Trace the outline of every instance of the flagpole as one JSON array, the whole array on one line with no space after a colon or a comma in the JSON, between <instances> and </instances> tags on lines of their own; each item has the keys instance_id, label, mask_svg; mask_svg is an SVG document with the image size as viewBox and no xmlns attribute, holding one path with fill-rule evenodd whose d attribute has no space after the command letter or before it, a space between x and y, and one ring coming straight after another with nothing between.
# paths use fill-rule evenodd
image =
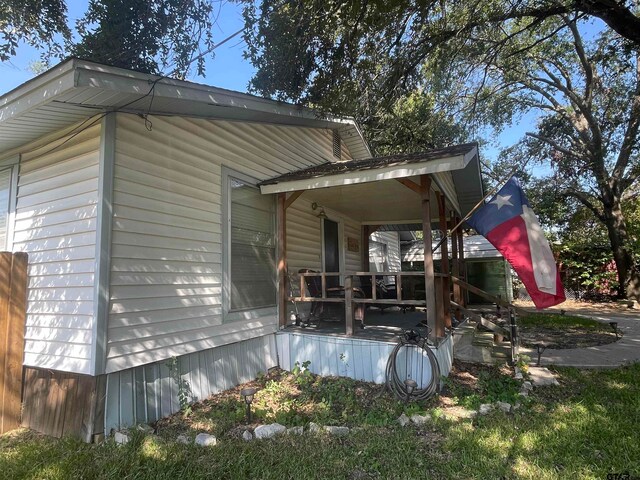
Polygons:
<instances>
[{"instance_id":1,"label":"flagpole","mask_svg":"<svg viewBox=\"0 0 640 480\"><path fill-rule=\"evenodd\" d=\"M497 183L495 187L480 200L460 221L460 222L451 229L450 229L449 233L445 232L441 232L443 233L442 237L436 245L436 246L432 248L432 254L446 241L450 234L459 228L479 207L483 205L485 200L496 192L504 182L505 182L515 174L519 167L516 166L504 177Z\"/></svg>"}]
</instances>

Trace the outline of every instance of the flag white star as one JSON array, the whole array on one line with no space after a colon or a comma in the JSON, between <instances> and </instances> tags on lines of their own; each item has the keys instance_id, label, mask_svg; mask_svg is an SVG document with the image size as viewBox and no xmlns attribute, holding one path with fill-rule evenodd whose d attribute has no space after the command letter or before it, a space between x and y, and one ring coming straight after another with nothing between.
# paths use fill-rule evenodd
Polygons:
<instances>
[{"instance_id":1,"label":"flag white star","mask_svg":"<svg viewBox=\"0 0 640 480\"><path fill-rule=\"evenodd\" d=\"M489 203L493 204L497 204L498 210L504 206L513 206L513 204L509 201L512 195L497 195L495 199L491 202Z\"/></svg>"}]
</instances>

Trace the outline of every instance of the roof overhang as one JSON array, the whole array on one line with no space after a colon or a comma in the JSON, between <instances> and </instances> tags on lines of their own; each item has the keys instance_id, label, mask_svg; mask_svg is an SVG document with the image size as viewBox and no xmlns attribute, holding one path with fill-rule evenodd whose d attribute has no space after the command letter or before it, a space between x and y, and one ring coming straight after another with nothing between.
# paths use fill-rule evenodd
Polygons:
<instances>
[{"instance_id":1,"label":"roof overhang","mask_svg":"<svg viewBox=\"0 0 640 480\"><path fill-rule=\"evenodd\" d=\"M477 146L464 154L421 162L383 167L378 167L366 170L357 170L334 174L329 173L312 178L284 181L275 183L263 182L260 188L263 194L279 193L349 185L410 177L441 172L464 169L473 158L477 158L478 154Z\"/></svg>"},{"instance_id":2,"label":"roof overhang","mask_svg":"<svg viewBox=\"0 0 640 480\"><path fill-rule=\"evenodd\" d=\"M69 59L0 97L0 154L43 136L68 127L102 112L114 110L133 113L148 113L162 115L180 115L216 119L247 121L338 130L343 140L354 158L369 158L371 153L356 122L350 118L322 115L311 109L266 99L234 91L107 66L77 59Z\"/></svg>"},{"instance_id":3,"label":"roof overhang","mask_svg":"<svg viewBox=\"0 0 640 480\"><path fill-rule=\"evenodd\" d=\"M438 190L444 193L453 209L463 216L475 206L483 197L483 189L477 144L464 144L416 154L391 156L320 165L282 175L260 183L262 194L268 194L337 188L348 202L344 187L356 186L388 180L411 178L416 181L420 175L431 174ZM359 187L360 194L354 194L352 200L365 194L365 190ZM316 194L326 200L328 194L319 192ZM369 189L370 194L375 190Z\"/></svg>"}]
</instances>

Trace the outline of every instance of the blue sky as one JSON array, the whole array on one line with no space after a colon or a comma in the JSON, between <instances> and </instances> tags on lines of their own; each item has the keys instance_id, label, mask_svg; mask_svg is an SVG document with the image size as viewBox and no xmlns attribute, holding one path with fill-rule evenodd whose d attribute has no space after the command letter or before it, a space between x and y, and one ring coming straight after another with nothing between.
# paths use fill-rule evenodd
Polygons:
<instances>
[{"instance_id":1,"label":"blue sky","mask_svg":"<svg viewBox=\"0 0 640 480\"><path fill-rule=\"evenodd\" d=\"M245 92L255 70L251 64L243 58L244 43L239 36L215 50L215 58L206 58L206 77L191 75L190 80L233 90ZM27 45L22 45L16 56L9 62L0 63L0 95L16 87L33 77L33 73L28 68L30 63L39 59L40 53L35 49ZM497 157L501 149L515 144L525 133L535 127L536 115L530 113L495 136L485 135L490 143L483 146L481 153L485 160L490 161ZM237 3L222 2L219 18L214 30L214 40L220 41L242 28L243 24L240 7ZM68 16L71 24L85 12L88 2L84 0L67 1L69 9ZM545 166L535 166L533 174L542 175L549 171ZM586 29L592 35L600 29L592 22Z\"/></svg>"},{"instance_id":2,"label":"blue sky","mask_svg":"<svg viewBox=\"0 0 640 480\"><path fill-rule=\"evenodd\" d=\"M215 50L215 59L208 58L206 65L206 78L191 75L190 79L199 83L205 83L219 87L240 91L246 91L248 83L255 70L249 62L242 57L244 44L239 36ZM39 60L40 52L27 45L22 45L19 50L17 55L9 62L0 63L0 95L18 86L34 76L28 69L30 62ZM239 4L224 2L222 7L218 21L214 29L214 39L220 41L243 27L243 21ZM84 0L67 1L69 10L68 15L71 24L85 12L88 2Z\"/></svg>"}]
</instances>

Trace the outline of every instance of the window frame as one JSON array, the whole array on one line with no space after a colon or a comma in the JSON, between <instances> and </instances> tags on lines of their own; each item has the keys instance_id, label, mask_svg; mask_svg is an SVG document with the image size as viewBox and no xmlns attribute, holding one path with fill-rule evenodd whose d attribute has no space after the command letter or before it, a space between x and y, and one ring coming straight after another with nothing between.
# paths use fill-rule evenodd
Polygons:
<instances>
[{"instance_id":1,"label":"window frame","mask_svg":"<svg viewBox=\"0 0 640 480\"><path fill-rule=\"evenodd\" d=\"M231 191L231 180L237 180L260 191L257 186L258 180L251 176L223 166L222 171L222 301L223 323L255 319L267 316L277 316L277 272L274 268L273 279L276 289L272 305L260 307L251 307L243 309L231 309L231 208L232 204ZM269 195L274 204L273 224L274 246L274 253L277 253L277 237L275 203L273 196Z\"/></svg>"}]
</instances>

